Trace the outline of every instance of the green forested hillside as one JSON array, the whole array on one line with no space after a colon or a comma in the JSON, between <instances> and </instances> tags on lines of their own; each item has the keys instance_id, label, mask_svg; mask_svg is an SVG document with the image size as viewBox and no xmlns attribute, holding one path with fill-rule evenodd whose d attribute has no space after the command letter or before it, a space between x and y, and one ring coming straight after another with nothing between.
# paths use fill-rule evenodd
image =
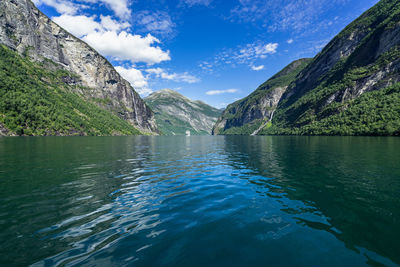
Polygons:
<instances>
[{"instance_id":1,"label":"green forested hillside","mask_svg":"<svg viewBox=\"0 0 400 267\"><path fill-rule=\"evenodd\" d=\"M133 135L141 133L127 122L99 107L96 103L103 104L104 100L96 99L85 99L77 93L77 85L68 85L65 81L75 77L70 73L53 66L54 71L44 64L54 64L46 60L42 63L35 63L4 46L0 45L0 123L12 133L19 135ZM79 87L86 91L91 89Z\"/></svg>"},{"instance_id":2,"label":"green forested hillside","mask_svg":"<svg viewBox=\"0 0 400 267\"><path fill-rule=\"evenodd\" d=\"M347 70L343 70L344 63L340 64L337 69L332 72L332 76L341 76L337 80L331 78L315 89L307 93L292 104L285 107L283 102L281 108L276 110L276 116L271 127L263 129L262 134L288 134L311 135L400 135L400 83L395 83L387 87L385 87L390 79L389 77L398 76L399 72L393 72L385 79L377 81L377 85L383 89L365 92L359 96L354 98L345 99L341 101L334 101L329 104L325 104L329 97L335 94L342 94L345 90L354 86L358 80L367 78L383 69L388 65L399 61L400 55L398 48L394 48L381 56L375 63L362 67L354 67Z\"/></svg>"}]
</instances>

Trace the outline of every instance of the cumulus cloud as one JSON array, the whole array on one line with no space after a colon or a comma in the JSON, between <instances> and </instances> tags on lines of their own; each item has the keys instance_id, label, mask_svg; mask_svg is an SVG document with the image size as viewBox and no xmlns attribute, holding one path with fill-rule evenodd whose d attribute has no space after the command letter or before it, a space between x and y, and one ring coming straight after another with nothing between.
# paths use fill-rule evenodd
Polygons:
<instances>
[{"instance_id":1,"label":"cumulus cloud","mask_svg":"<svg viewBox=\"0 0 400 267\"><path fill-rule=\"evenodd\" d=\"M65 14L58 17L54 17L52 18L54 22L55 22L65 29L69 32L78 37L81 37L97 30L102 30L103 28L100 23L96 22L94 16L90 17L84 16L77 16Z\"/></svg>"},{"instance_id":2,"label":"cumulus cloud","mask_svg":"<svg viewBox=\"0 0 400 267\"><path fill-rule=\"evenodd\" d=\"M129 23L116 21L109 16L100 16L100 22L96 21L96 16L89 17L82 15L69 15L65 14L58 17L53 17L53 20L68 31L85 41L103 55L108 56L116 60L128 60L133 63L142 62L149 64L154 64L170 60L169 51L163 51L157 44L161 42L150 34L146 36L134 35L123 30L130 26Z\"/></svg>"},{"instance_id":3,"label":"cumulus cloud","mask_svg":"<svg viewBox=\"0 0 400 267\"><path fill-rule=\"evenodd\" d=\"M153 92L149 87L147 79L140 70L134 68L130 68L128 69L121 66L120 66L115 67L115 68L123 78L127 80L134 88L140 95L144 96L148 95Z\"/></svg>"},{"instance_id":4,"label":"cumulus cloud","mask_svg":"<svg viewBox=\"0 0 400 267\"><path fill-rule=\"evenodd\" d=\"M200 79L186 72L182 73L169 73L163 69L161 68L150 68L152 69L147 69L146 72L150 74L154 74L156 77L177 82L183 82L193 84L191 83L196 83L200 81Z\"/></svg>"},{"instance_id":5,"label":"cumulus cloud","mask_svg":"<svg viewBox=\"0 0 400 267\"><path fill-rule=\"evenodd\" d=\"M251 69L255 71L260 71L264 69L266 67L263 65L259 65L261 66L251 66Z\"/></svg>"},{"instance_id":6,"label":"cumulus cloud","mask_svg":"<svg viewBox=\"0 0 400 267\"><path fill-rule=\"evenodd\" d=\"M236 93L240 90L236 89L228 89L226 90L211 90L206 92L207 95L217 95L229 93Z\"/></svg>"},{"instance_id":7,"label":"cumulus cloud","mask_svg":"<svg viewBox=\"0 0 400 267\"><path fill-rule=\"evenodd\" d=\"M118 33L110 31L105 32L93 32L83 37L83 40L100 52L101 54L112 57L116 60L128 60L133 63L138 62L144 62L148 64L152 64L159 63L163 61L167 61L171 59L168 51L163 51L160 47L151 45L159 43L158 39L149 34L147 36L143 37L139 35L133 35L124 31Z\"/></svg>"},{"instance_id":8,"label":"cumulus cloud","mask_svg":"<svg viewBox=\"0 0 400 267\"><path fill-rule=\"evenodd\" d=\"M100 22L96 22L96 16L92 16L90 17L82 15L72 15L64 14L60 16L51 18L55 22L64 28L71 33L78 37L82 37L91 33L98 31L98 32L115 31L119 31L123 29L128 28L131 24L124 22L119 22L111 18L111 16L106 16L100 15Z\"/></svg>"},{"instance_id":9,"label":"cumulus cloud","mask_svg":"<svg viewBox=\"0 0 400 267\"><path fill-rule=\"evenodd\" d=\"M289 44L291 44L295 41L292 39L291 39L287 40L288 45Z\"/></svg>"}]
</instances>

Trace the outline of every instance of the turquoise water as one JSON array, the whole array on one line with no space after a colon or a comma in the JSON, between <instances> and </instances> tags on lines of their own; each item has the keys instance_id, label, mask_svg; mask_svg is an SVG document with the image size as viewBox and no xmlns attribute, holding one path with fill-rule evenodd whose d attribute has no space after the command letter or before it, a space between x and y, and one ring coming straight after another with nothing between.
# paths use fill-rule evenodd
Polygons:
<instances>
[{"instance_id":1,"label":"turquoise water","mask_svg":"<svg viewBox=\"0 0 400 267\"><path fill-rule=\"evenodd\" d=\"M261 266L359 266L376 265L398 266L400 262L400 138L338 137L195 137L92 137L0 138L0 266L7 266L76 266Z\"/></svg>"}]
</instances>

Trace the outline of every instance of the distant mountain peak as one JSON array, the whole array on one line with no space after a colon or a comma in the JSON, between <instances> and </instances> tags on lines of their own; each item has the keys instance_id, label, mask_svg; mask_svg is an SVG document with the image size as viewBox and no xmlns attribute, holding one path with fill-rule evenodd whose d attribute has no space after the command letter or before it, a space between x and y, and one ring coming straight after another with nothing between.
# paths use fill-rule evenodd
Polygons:
<instances>
[{"instance_id":1,"label":"distant mountain peak","mask_svg":"<svg viewBox=\"0 0 400 267\"><path fill-rule=\"evenodd\" d=\"M170 135L185 135L187 130L194 134L210 134L211 130L221 113L221 111L198 100L192 100L181 94L180 93L170 89L164 89L154 92L145 99L146 103L152 108L155 113L157 124L163 134Z\"/></svg>"}]
</instances>

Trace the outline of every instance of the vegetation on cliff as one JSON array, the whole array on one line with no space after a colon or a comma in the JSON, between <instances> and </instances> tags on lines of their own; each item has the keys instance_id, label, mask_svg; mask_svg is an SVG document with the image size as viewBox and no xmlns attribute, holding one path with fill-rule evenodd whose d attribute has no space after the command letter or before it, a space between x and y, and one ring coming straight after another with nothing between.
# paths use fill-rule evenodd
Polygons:
<instances>
[{"instance_id":1,"label":"vegetation on cliff","mask_svg":"<svg viewBox=\"0 0 400 267\"><path fill-rule=\"evenodd\" d=\"M0 122L12 133L19 135L130 135L141 134L138 130L127 122L98 106L100 100L94 98L90 99L85 99L77 92L81 90L90 90L90 88L80 88L76 85L70 85L64 81L74 79L75 75L61 69L56 68L52 71L42 65L52 63L48 61L41 63L36 63L0 44Z\"/></svg>"}]
</instances>

